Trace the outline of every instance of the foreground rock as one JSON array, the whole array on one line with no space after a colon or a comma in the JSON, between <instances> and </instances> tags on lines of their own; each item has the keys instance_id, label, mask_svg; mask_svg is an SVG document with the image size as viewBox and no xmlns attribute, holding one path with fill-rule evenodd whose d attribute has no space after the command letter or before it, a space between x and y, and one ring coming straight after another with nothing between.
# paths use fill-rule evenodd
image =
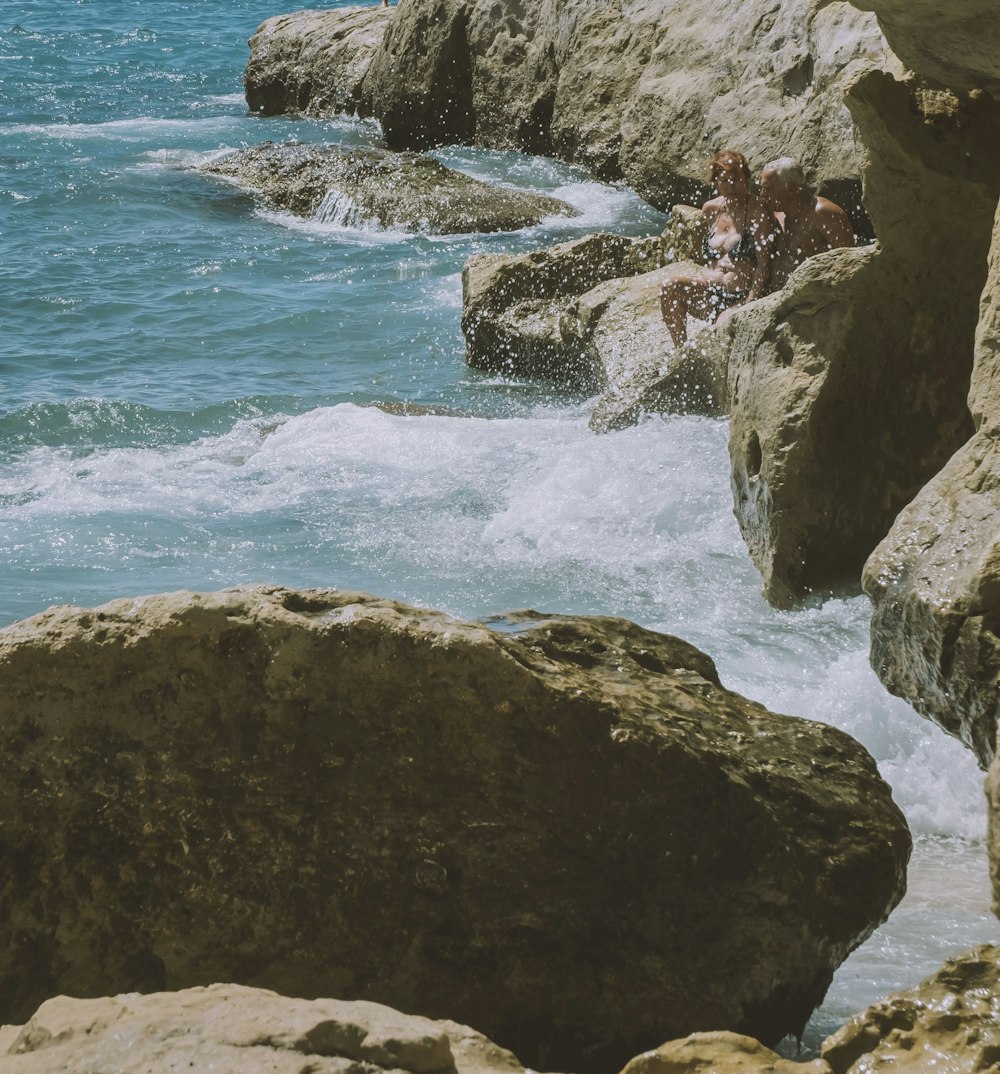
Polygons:
<instances>
[{"instance_id":1,"label":"foreground rock","mask_svg":"<svg viewBox=\"0 0 1000 1074\"><path fill-rule=\"evenodd\" d=\"M889 996L854 1017L845 1027L824 1042L821 1053L833 1074L866 1074L874 1070L909 1074L975 1074L1000 1069L1000 947L984 945L955 958L915 988Z\"/></svg>"},{"instance_id":2,"label":"foreground rock","mask_svg":"<svg viewBox=\"0 0 1000 1074\"><path fill-rule=\"evenodd\" d=\"M375 1074L388 1070L404 1074L429 1074L445 1070L457 1074L525 1074L514 1056L467 1026L406 1015L375 1003L290 999L269 991L230 985L215 985L172 993L136 994L86 1000L58 997L45 1003L25 1026L0 1029L0 1068L7 1074L88 1074L111 1070L119 1074L166 1074L187 1069L223 1074Z\"/></svg>"},{"instance_id":3,"label":"foreground rock","mask_svg":"<svg viewBox=\"0 0 1000 1074\"><path fill-rule=\"evenodd\" d=\"M331 11L306 10L265 20L250 40L251 58L243 76L248 108L265 115L296 113L311 115L346 113L367 116L371 114L370 93L365 91L365 76L382 39L392 11L377 4Z\"/></svg>"},{"instance_id":4,"label":"foreground rock","mask_svg":"<svg viewBox=\"0 0 1000 1074\"><path fill-rule=\"evenodd\" d=\"M768 1043L801 1029L843 958L882 920L902 894L910 836L869 755L850 737L825 725L776 715L720 687L712 661L685 643L615 619L510 615L496 629L351 593L252 587L210 595L180 594L113 602L96 610L55 609L0 631L0 1017L21 1021L47 996L181 988L228 979L300 995L363 998L476 1025L539 1069L606 1069L661 1041L710 1026L749 1032Z\"/></svg>"},{"instance_id":5,"label":"foreground rock","mask_svg":"<svg viewBox=\"0 0 1000 1074\"><path fill-rule=\"evenodd\" d=\"M781 291L734 317L729 372L732 417L730 447L736 515L771 602L786 606L810 594L858 584L866 558L888 532L898 514L973 432L966 400L991 228L1000 188L1000 109L991 100L932 93L918 84L875 73L858 81L848 99L871 157L865 171L866 203L879 237L878 247L827 253L802 265Z\"/></svg>"},{"instance_id":6,"label":"foreground rock","mask_svg":"<svg viewBox=\"0 0 1000 1074\"><path fill-rule=\"evenodd\" d=\"M584 164L602 178L623 178L661 208L704 192L704 159L726 144L745 148L756 166L787 152L815 168L820 181L844 191L858 179L858 159L851 120L843 105L844 88L859 71L893 63L874 18L839 2L816 10L809 0L789 0L779 5L760 0L734 5L731 0L706 0L694 14L683 4L644 0L621 7L576 0L553 4L498 5L489 0L412 0L395 8L355 99L378 116L390 147L410 149L457 142L543 153ZM274 34L261 31L253 38L247 97L269 67L271 82L289 81L292 106L300 108L302 83L323 87L347 81L353 60L343 53L334 61L286 67L272 62ZM343 23L352 27L362 15L349 8ZM318 94L333 101L338 91L324 88Z\"/></svg>"},{"instance_id":7,"label":"foreground rock","mask_svg":"<svg viewBox=\"0 0 1000 1074\"><path fill-rule=\"evenodd\" d=\"M372 148L266 143L259 146L235 151L198 166L200 171L229 179L245 189L264 196L277 207L297 215L349 227L377 226L381 229L441 234L519 230L552 215L576 215L571 206L554 198L486 183L448 168L432 158L412 153L394 153Z\"/></svg>"},{"instance_id":8,"label":"foreground rock","mask_svg":"<svg viewBox=\"0 0 1000 1074\"><path fill-rule=\"evenodd\" d=\"M621 1074L831 1074L829 1066L821 1060L805 1063L784 1059L752 1038L729 1032L694 1033L685 1038L669 1042L632 1060L623 1070Z\"/></svg>"}]
</instances>

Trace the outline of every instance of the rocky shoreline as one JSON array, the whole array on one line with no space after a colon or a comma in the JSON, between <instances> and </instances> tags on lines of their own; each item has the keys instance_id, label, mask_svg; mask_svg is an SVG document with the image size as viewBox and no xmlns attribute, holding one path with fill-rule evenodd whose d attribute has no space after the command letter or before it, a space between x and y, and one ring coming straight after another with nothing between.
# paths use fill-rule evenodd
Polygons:
<instances>
[{"instance_id":1,"label":"rocky shoreline","mask_svg":"<svg viewBox=\"0 0 1000 1074\"><path fill-rule=\"evenodd\" d=\"M862 1074L873 1069L983 1071L1000 1065L998 949L984 946L954 960L922 983L855 1016L809 1064L780 1059L768 1047L803 1028L838 966L902 898L911 836L869 754L843 732L772 712L725 689L710 658L686 643L619 620L515 613L477 624L361 594L248 586L215 594L182 593L49 611L0 632L0 833L0 1015L17 1024L0 1030L0 1072L166 1071L213 1062L220 1071L359 1074L542 1069L660 1074L692 1070ZM972 749L988 776L995 907L1000 907L1000 454L1000 26L985 1L865 0L820 3L711 0L694 16L666 0L595 10L584 0L525 8L476 0L403 0L400 4L278 16L255 33L245 87L253 111L373 115L410 168L414 151L453 142L555 155L630 186L673 216L665 234L640 240L600 234L530 254L473 257L463 270L463 322L470 366L596 391L591 428L606 433L657 412L728 414L734 510L769 601L784 608L863 584L873 604L872 662L885 685ZM782 288L673 353L654 302L662 279L697 257L704 145L743 144L757 162L790 151L877 241L808 260ZM292 188L313 213L330 187L316 154L286 147L207 166L281 203ZM479 217L455 194L456 215L432 227L427 208L389 218L373 202L364 212L386 228L517 228L561 208L550 199L487 200ZM395 154L350 161L352 206L372 193L371 168L399 168Z\"/></svg>"}]
</instances>

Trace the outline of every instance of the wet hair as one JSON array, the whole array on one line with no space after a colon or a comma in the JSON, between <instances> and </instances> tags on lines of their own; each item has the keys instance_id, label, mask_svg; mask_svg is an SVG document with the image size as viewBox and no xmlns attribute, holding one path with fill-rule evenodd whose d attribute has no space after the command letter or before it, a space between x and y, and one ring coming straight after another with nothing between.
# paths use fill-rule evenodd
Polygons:
<instances>
[{"instance_id":1,"label":"wet hair","mask_svg":"<svg viewBox=\"0 0 1000 1074\"><path fill-rule=\"evenodd\" d=\"M734 171L742 175L747 182L748 186L752 184L752 173L746 157L739 151L728 149L722 149L708 162L707 169L709 181L714 182L719 172L724 171Z\"/></svg>"},{"instance_id":2,"label":"wet hair","mask_svg":"<svg viewBox=\"0 0 1000 1074\"><path fill-rule=\"evenodd\" d=\"M763 171L770 171L777 176L782 186L786 189L801 190L805 197L811 197L815 196L814 190L801 164L792 158L785 156L777 159L765 165Z\"/></svg>"}]
</instances>

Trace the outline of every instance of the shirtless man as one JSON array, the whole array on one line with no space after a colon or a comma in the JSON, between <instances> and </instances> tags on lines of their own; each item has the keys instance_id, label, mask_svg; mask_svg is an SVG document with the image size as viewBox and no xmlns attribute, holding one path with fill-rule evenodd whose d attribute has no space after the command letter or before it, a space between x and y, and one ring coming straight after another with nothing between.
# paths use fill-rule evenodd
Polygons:
<instances>
[{"instance_id":1,"label":"shirtless man","mask_svg":"<svg viewBox=\"0 0 1000 1074\"><path fill-rule=\"evenodd\" d=\"M762 205L776 215L782 227L772 248L769 286L772 291L780 289L794 269L809 257L834 248L855 246L853 226L844 210L826 198L816 196L809 187L801 166L790 158L784 157L767 164L763 170L760 189Z\"/></svg>"}]
</instances>

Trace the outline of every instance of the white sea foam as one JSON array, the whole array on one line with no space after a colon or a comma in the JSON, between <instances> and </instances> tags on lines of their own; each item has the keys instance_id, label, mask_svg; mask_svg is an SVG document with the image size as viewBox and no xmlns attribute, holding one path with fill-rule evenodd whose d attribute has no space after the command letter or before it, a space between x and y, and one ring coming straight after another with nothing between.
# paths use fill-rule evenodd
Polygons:
<instances>
[{"instance_id":1,"label":"white sea foam","mask_svg":"<svg viewBox=\"0 0 1000 1074\"><path fill-rule=\"evenodd\" d=\"M100 139L116 141L129 141L141 136L171 132L194 135L215 134L237 129L246 122L243 117L221 116L199 118L171 119L144 116L121 120L112 120L96 123L0 124L0 135L31 134L62 140Z\"/></svg>"}]
</instances>

